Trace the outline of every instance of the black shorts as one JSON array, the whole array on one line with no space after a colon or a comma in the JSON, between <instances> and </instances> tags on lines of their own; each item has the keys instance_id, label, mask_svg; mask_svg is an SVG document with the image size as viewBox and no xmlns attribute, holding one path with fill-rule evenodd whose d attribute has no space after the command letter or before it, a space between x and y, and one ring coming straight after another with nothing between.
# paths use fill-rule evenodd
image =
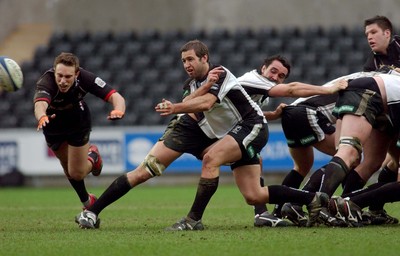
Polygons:
<instances>
[{"instance_id":1,"label":"black shorts","mask_svg":"<svg viewBox=\"0 0 400 256\"><path fill-rule=\"evenodd\" d=\"M325 134L333 134L335 131L335 126L331 123L327 117L316 109L308 106L300 105L295 106L288 106L284 108L281 116L281 120L282 128L286 138L288 146L292 148L309 146L314 144L325 139Z\"/></svg>"},{"instance_id":2,"label":"black shorts","mask_svg":"<svg viewBox=\"0 0 400 256\"><path fill-rule=\"evenodd\" d=\"M250 125L243 122L244 123L237 124L228 134L236 140L240 147L242 154L242 158L239 160L231 164L231 168L232 170L240 166L258 164L260 164L259 154L263 148L268 142L269 132L267 124L255 124Z\"/></svg>"},{"instance_id":3,"label":"black shorts","mask_svg":"<svg viewBox=\"0 0 400 256\"><path fill-rule=\"evenodd\" d=\"M45 135L46 143L47 141L47 146L54 151L58 150L62 143L65 142L72 146L79 147L84 145L88 143L90 138L90 129L88 129L80 132L55 135Z\"/></svg>"},{"instance_id":4,"label":"black shorts","mask_svg":"<svg viewBox=\"0 0 400 256\"><path fill-rule=\"evenodd\" d=\"M43 128L43 132L48 146L53 150L57 150L63 142L67 142L69 145L78 147L85 145L89 140L91 129L91 117L90 112L88 108L84 102L83 107L75 106L71 109L59 111L59 110L47 109L47 115L49 116L55 114L55 118L50 120L50 122Z\"/></svg>"},{"instance_id":5,"label":"black shorts","mask_svg":"<svg viewBox=\"0 0 400 256\"><path fill-rule=\"evenodd\" d=\"M390 130L391 125L384 113L384 108L378 85L373 77L366 77L364 78L360 78L350 81L347 89L339 92L339 97L332 113L338 118L342 118L346 114L350 114L360 116L364 116L373 128L383 131Z\"/></svg>"},{"instance_id":6,"label":"black shorts","mask_svg":"<svg viewBox=\"0 0 400 256\"><path fill-rule=\"evenodd\" d=\"M217 141L219 139L211 139L205 135L199 126L196 120L185 114L178 118L173 118L170 122L162 137L159 139L164 141L165 146L175 151L183 153L188 153L194 155L197 159L202 159L202 154L205 149Z\"/></svg>"}]
</instances>

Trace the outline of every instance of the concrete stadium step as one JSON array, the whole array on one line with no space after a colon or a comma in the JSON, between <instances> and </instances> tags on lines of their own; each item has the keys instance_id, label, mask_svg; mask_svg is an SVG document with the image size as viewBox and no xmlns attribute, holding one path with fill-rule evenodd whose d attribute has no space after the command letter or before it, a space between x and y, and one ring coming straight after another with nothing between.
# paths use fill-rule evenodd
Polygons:
<instances>
[{"instance_id":1,"label":"concrete stadium step","mask_svg":"<svg viewBox=\"0 0 400 256\"><path fill-rule=\"evenodd\" d=\"M7 36L3 42L0 42L0 55L4 55L9 57L13 59L20 64L25 61L32 60L36 48L40 45L46 45L52 33L52 27L47 24L21 24L11 33Z\"/></svg>"}]
</instances>

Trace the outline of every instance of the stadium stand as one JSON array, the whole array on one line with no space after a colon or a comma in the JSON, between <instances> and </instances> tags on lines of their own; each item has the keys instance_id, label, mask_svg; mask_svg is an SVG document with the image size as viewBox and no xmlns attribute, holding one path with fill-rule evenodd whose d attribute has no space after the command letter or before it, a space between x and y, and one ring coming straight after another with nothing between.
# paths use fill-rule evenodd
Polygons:
<instances>
[{"instance_id":1,"label":"stadium stand","mask_svg":"<svg viewBox=\"0 0 400 256\"><path fill-rule=\"evenodd\" d=\"M139 33L133 31L114 33L106 31L93 33L83 32L73 34L54 32L45 46L38 47L32 59L21 64L25 79L23 88L16 93L0 93L0 109L4 111L13 110L14 115L0 120L0 128L23 127L32 127L36 125L32 112L32 101L35 82L44 71L51 67L55 56L64 50L73 52L80 58L82 66L95 73L114 86L124 95L127 101L127 111L125 119L120 122L111 122L116 126L139 125L160 125L168 123L168 118L162 118L153 111L155 104L163 98L167 98L177 101L181 98L181 86L186 77L180 62L179 49L187 40L198 39L204 41L210 48L212 62L223 64L238 76L251 69L258 68L265 56L279 53L287 57L293 64L291 76L288 81L300 81L318 84L322 84L331 79L361 70L369 50L363 31L359 28L334 27L326 29L316 26L302 30L296 27L272 28L265 28L257 30L247 29L238 29L232 32L225 29L218 29L207 33L202 30L192 30L186 33L176 30L163 33L155 30L149 30ZM104 116L110 110L93 97L86 97L93 113L104 113L104 115L93 115L93 126L111 125ZM282 101L290 101L286 99L271 99L268 109L272 109Z\"/></svg>"}]
</instances>

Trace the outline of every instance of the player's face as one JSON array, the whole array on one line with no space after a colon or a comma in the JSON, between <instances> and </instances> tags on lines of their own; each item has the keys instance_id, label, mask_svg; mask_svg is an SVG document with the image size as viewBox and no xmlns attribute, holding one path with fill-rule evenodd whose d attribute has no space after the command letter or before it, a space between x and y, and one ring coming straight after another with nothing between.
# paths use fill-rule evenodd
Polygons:
<instances>
[{"instance_id":1,"label":"player's face","mask_svg":"<svg viewBox=\"0 0 400 256\"><path fill-rule=\"evenodd\" d=\"M189 76L190 78L199 79L203 78L207 73L208 72L208 68L207 57L205 56L200 58L196 55L194 50L193 49L181 53L181 59L185 70Z\"/></svg>"},{"instance_id":2,"label":"player's face","mask_svg":"<svg viewBox=\"0 0 400 256\"><path fill-rule=\"evenodd\" d=\"M288 73L288 69L285 67L283 65L280 61L276 60L274 60L267 68L264 64L261 70L261 74L269 80L278 83L283 83L286 78Z\"/></svg>"},{"instance_id":3,"label":"player's face","mask_svg":"<svg viewBox=\"0 0 400 256\"><path fill-rule=\"evenodd\" d=\"M56 65L55 70L55 79L57 84L60 91L60 92L64 93L68 91L72 86L79 72L75 72L75 67L73 66L67 66L63 64L60 63Z\"/></svg>"},{"instance_id":4,"label":"player's face","mask_svg":"<svg viewBox=\"0 0 400 256\"><path fill-rule=\"evenodd\" d=\"M365 27L365 34L367 38L368 43L372 51L383 54L387 54L387 50L391 37L390 30L383 30L376 24L372 24Z\"/></svg>"}]
</instances>

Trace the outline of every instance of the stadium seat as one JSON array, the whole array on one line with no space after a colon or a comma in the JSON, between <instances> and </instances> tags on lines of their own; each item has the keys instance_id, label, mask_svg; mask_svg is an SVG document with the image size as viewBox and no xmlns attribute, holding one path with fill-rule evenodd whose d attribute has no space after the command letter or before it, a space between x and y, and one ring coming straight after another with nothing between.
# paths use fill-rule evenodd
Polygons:
<instances>
[{"instance_id":1,"label":"stadium seat","mask_svg":"<svg viewBox=\"0 0 400 256\"><path fill-rule=\"evenodd\" d=\"M168 43L178 40L183 40L184 38L184 34L185 34L182 30L178 29L172 29L165 32L161 35L161 39Z\"/></svg>"},{"instance_id":2,"label":"stadium seat","mask_svg":"<svg viewBox=\"0 0 400 256\"><path fill-rule=\"evenodd\" d=\"M127 31L124 31L116 33L114 33L112 37L112 41L122 46L123 46L126 44L130 44L128 43L137 41L138 35L135 31L131 30Z\"/></svg>"},{"instance_id":3,"label":"stadium seat","mask_svg":"<svg viewBox=\"0 0 400 256\"><path fill-rule=\"evenodd\" d=\"M318 55L318 62L319 64L328 68L330 68L334 66L340 66L343 64L342 61L340 52L336 51L327 51L325 52L320 52Z\"/></svg>"},{"instance_id":4,"label":"stadium seat","mask_svg":"<svg viewBox=\"0 0 400 256\"><path fill-rule=\"evenodd\" d=\"M106 59L109 59L114 58L114 57L119 55L119 53L120 45L117 43L113 41L106 41L98 46L96 50L97 54L101 56Z\"/></svg>"},{"instance_id":5,"label":"stadium seat","mask_svg":"<svg viewBox=\"0 0 400 256\"><path fill-rule=\"evenodd\" d=\"M105 61L105 59L100 55L93 55L89 58L83 59L83 63L81 63L81 66L86 69L92 72L96 73L106 68Z\"/></svg>"},{"instance_id":6,"label":"stadium seat","mask_svg":"<svg viewBox=\"0 0 400 256\"><path fill-rule=\"evenodd\" d=\"M279 38L279 33L277 29L272 27L263 27L256 31L254 37L260 42L265 42L271 40L275 38Z\"/></svg>"},{"instance_id":7,"label":"stadium seat","mask_svg":"<svg viewBox=\"0 0 400 256\"><path fill-rule=\"evenodd\" d=\"M59 55L59 54L63 52L68 52L73 53L75 52L73 47L71 43L67 42L64 42L53 46L52 49L51 53L47 54L53 56L55 56L54 57Z\"/></svg>"},{"instance_id":8,"label":"stadium seat","mask_svg":"<svg viewBox=\"0 0 400 256\"><path fill-rule=\"evenodd\" d=\"M307 39L308 50L317 54L322 54L331 51L331 44L330 40L326 37L314 37L313 39L307 38L306 41Z\"/></svg>"},{"instance_id":9,"label":"stadium seat","mask_svg":"<svg viewBox=\"0 0 400 256\"><path fill-rule=\"evenodd\" d=\"M72 44L74 47L83 43L87 42L91 40L90 35L91 34L87 31L78 31L80 32L70 33L68 34L67 38L69 38L69 40L68 42Z\"/></svg>"},{"instance_id":10,"label":"stadium seat","mask_svg":"<svg viewBox=\"0 0 400 256\"><path fill-rule=\"evenodd\" d=\"M241 41L238 37L238 39L236 39L237 50L246 54L251 54L260 52L259 51L259 46L260 44L258 40L256 39L243 39L242 37Z\"/></svg>"},{"instance_id":11,"label":"stadium seat","mask_svg":"<svg viewBox=\"0 0 400 256\"><path fill-rule=\"evenodd\" d=\"M137 55L133 57L131 61L132 65L132 67L135 71L140 72L148 68L152 64L152 60L150 56L148 55L140 54L142 55Z\"/></svg>"},{"instance_id":12,"label":"stadium seat","mask_svg":"<svg viewBox=\"0 0 400 256\"><path fill-rule=\"evenodd\" d=\"M0 100L0 111L2 111L2 113L8 113L11 109L11 105L8 101L2 100Z\"/></svg>"},{"instance_id":13,"label":"stadium seat","mask_svg":"<svg viewBox=\"0 0 400 256\"><path fill-rule=\"evenodd\" d=\"M121 55L111 55L113 56L109 56L109 58L107 62L106 61L107 67L108 69L113 72L117 72L121 73L129 67L130 67L130 58L129 56Z\"/></svg>"},{"instance_id":14,"label":"stadium seat","mask_svg":"<svg viewBox=\"0 0 400 256\"><path fill-rule=\"evenodd\" d=\"M144 52L152 56L158 57L158 55L164 54L167 48L167 44L164 41L160 40L152 40L154 41L150 41L144 45Z\"/></svg>"},{"instance_id":15,"label":"stadium seat","mask_svg":"<svg viewBox=\"0 0 400 256\"><path fill-rule=\"evenodd\" d=\"M114 37L112 32L110 31L98 31L90 33L89 32L88 40L92 42L97 45L101 45L108 42L113 41L113 39Z\"/></svg>"},{"instance_id":16,"label":"stadium seat","mask_svg":"<svg viewBox=\"0 0 400 256\"><path fill-rule=\"evenodd\" d=\"M96 46L93 42L89 41L88 42L84 42L80 44L76 45L75 51L75 55L77 55L80 59L87 58L88 58L94 55L97 51Z\"/></svg>"},{"instance_id":17,"label":"stadium seat","mask_svg":"<svg viewBox=\"0 0 400 256\"><path fill-rule=\"evenodd\" d=\"M347 52L351 52L355 49L354 44L354 40L352 37L346 36L341 37L343 38L338 39L332 43L332 50L335 51L342 52L340 53Z\"/></svg>"},{"instance_id":18,"label":"stadium seat","mask_svg":"<svg viewBox=\"0 0 400 256\"><path fill-rule=\"evenodd\" d=\"M260 43L260 51L264 53L262 54L268 55L281 54L283 50L283 41L281 40L282 39L278 37L276 38L271 38Z\"/></svg>"},{"instance_id":19,"label":"stadium seat","mask_svg":"<svg viewBox=\"0 0 400 256\"><path fill-rule=\"evenodd\" d=\"M184 36L184 42L197 39L202 41L207 38L207 36L205 30L201 29L190 29L190 30L186 32Z\"/></svg>"},{"instance_id":20,"label":"stadium seat","mask_svg":"<svg viewBox=\"0 0 400 256\"><path fill-rule=\"evenodd\" d=\"M307 52L308 51L301 51L294 57L292 57L293 61L292 62L294 66L301 66L307 68L307 67L311 67L317 65L317 62L318 58L315 52L311 51Z\"/></svg>"},{"instance_id":21,"label":"stadium seat","mask_svg":"<svg viewBox=\"0 0 400 256\"><path fill-rule=\"evenodd\" d=\"M312 43L314 40L324 38L326 37L325 31L321 26L315 25L317 26L310 26L305 28L302 34L305 39Z\"/></svg>"},{"instance_id":22,"label":"stadium seat","mask_svg":"<svg viewBox=\"0 0 400 256\"><path fill-rule=\"evenodd\" d=\"M347 75L351 73L349 67L344 65L332 65L331 67L327 69L328 74L327 75L327 81L329 81L337 78L343 76Z\"/></svg>"},{"instance_id":23,"label":"stadium seat","mask_svg":"<svg viewBox=\"0 0 400 256\"><path fill-rule=\"evenodd\" d=\"M228 40L217 41L212 49L212 52L217 53L222 56L228 56L236 52L236 44L235 40L230 39L226 39Z\"/></svg>"},{"instance_id":24,"label":"stadium seat","mask_svg":"<svg viewBox=\"0 0 400 256\"><path fill-rule=\"evenodd\" d=\"M67 42L68 44L70 41L70 39L68 33L61 31L54 31L51 35L49 39L48 44L50 46L58 45L58 44Z\"/></svg>"}]
</instances>

